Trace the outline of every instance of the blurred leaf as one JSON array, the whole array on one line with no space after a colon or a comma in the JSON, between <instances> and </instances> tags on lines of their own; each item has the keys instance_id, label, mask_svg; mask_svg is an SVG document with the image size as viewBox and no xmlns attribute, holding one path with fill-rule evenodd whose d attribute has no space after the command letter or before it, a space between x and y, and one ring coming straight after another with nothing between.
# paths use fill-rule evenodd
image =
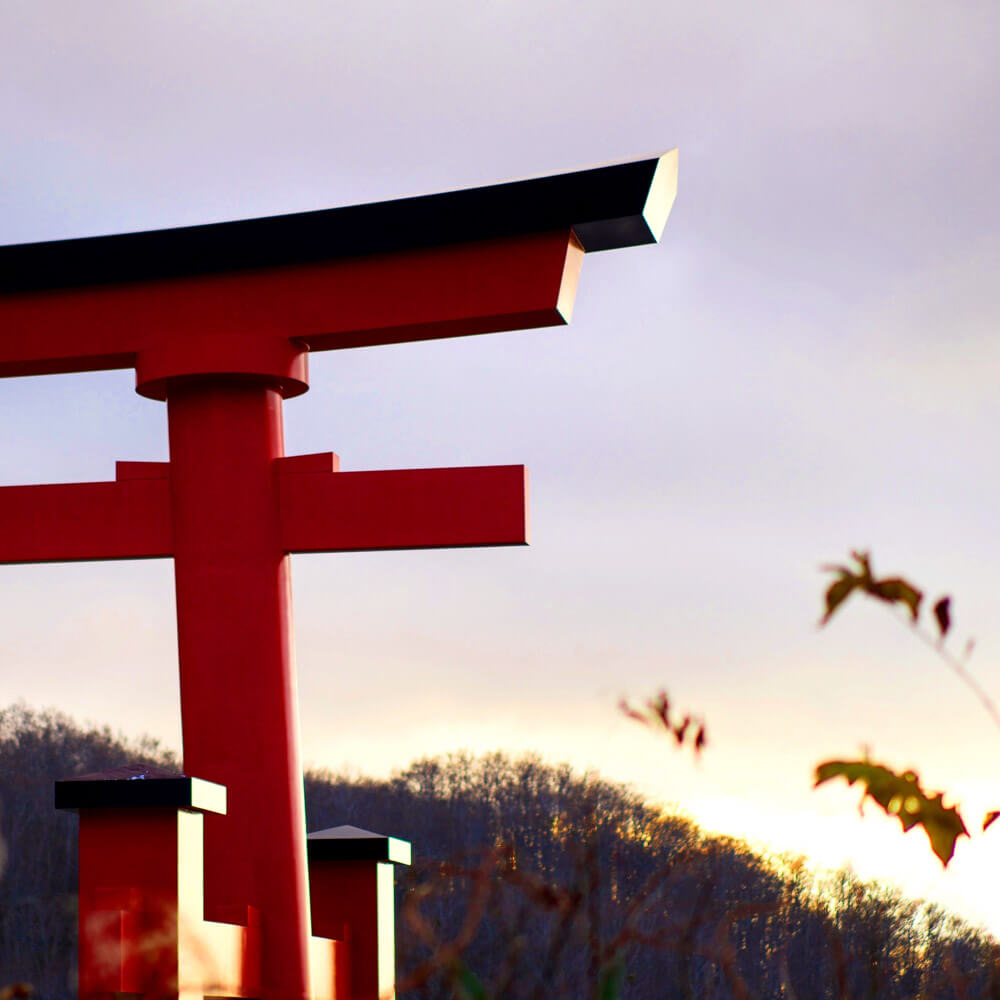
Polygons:
<instances>
[{"instance_id":1,"label":"blurred leaf","mask_svg":"<svg viewBox=\"0 0 1000 1000\"><path fill-rule=\"evenodd\" d=\"M464 963L459 962L455 969L455 978L459 997L463 1000L487 1000L487 993L482 983Z\"/></svg>"},{"instance_id":2,"label":"blurred leaf","mask_svg":"<svg viewBox=\"0 0 1000 1000\"><path fill-rule=\"evenodd\" d=\"M950 609L951 598L948 595L940 599L934 606L933 613L940 632L941 638L945 638L951 626Z\"/></svg>"},{"instance_id":3,"label":"blurred leaf","mask_svg":"<svg viewBox=\"0 0 1000 1000\"><path fill-rule=\"evenodd\" d=\"M905 579L899 578L892 578L880 581L872 581L865 591L870 595L890 603L902 603L907 606L914 621L918 619L920 604L922 600L922 593Z\"/></svg>"},{"instance_id":4,"label":"blurred leaf","mask_svg":"<svg viewBox=\"0 0 1000 1000\"><path fill-rule=\"evenodd\" d=\"M670 706L668 697L665 690L661 690L655 699L651 699L647 704L650 711L657 717L664 728L670 729L669 714Z\"/></svg>"},{"instance_id":5,"label":"blurred leaf","mask_svg":"<svg viewBox=\"0 0 1000 1000\"><path fill-rule=\"evenodd\" d=\"M957 808L943 806L943 796L939 793L931 797L920 786L918 776L911 770L898 775L887 767L864 760L860 761L830 761L820 764L816 769L814 787L841 776L852 786L856 781L863 784L865 789L864 798L872 798L889 815L898 818L905 833L918 824L923 827L934 852L945 867L952 858L958 838L969 834Z\"/></svg>"},{"instance_id":6,"label":"blurred leaf","mask_svg":"<svg viewBox=\"0 0 1000 1000\"><path fill-rule=\"evenodd\" d=\"M690 715L685 715L683 721L678 725L673 727L672 731L678 745L682 745L684 740L685 735L692 721Z\"/></svg>"},{"instance_id":7,"label":"blurred leaf","mask_svg":"<svg viewBox=\"0 0 1000 1000\"><path fill-rule=\"evenodd\" d=\"M1000 811L995 810L987 813L984 819L982 827L984 833L995 821L1000 815Z\"/></svg>"},{"instance_id":8,"label":"blurred leaf","mask_svg":"<svg viewBox=\"0 0 1000 1000\"><path fill-rule=\"evenodd\" d=\"M626 699L622 698L619 702L619 710L628 717L644 725L648 725L649 721L643 713L631 707L628 703Z\"/></svg>"},{"instance_id":9,"label":"blurred leaf","mask_svg":"<svg viewBox=\"0 0 1000 1000\"><path fill-rule=\"evenodd\" d=\"M632 707L624 697L619 702L619 710L629 718L640 723L660 730L672 736L678 746L683 746L687 739L697 757L707 744L706 729L703 721L688 713L677 723L671 722L670 711L670 702L665 690L661 690L655 697L647 699L641 708Z\"/></svg>"},{"instance_id":10,"label":"blurred leaf","mask_svg":"<svg viewBox=\"0 0 1000 1000\"><path fill-rule=\"evenodd\" d=\"M826 612L821 621L821 625L825 625L829 621L836 610L859 585L859 580L843 568L837 568L843 574L840 579L834 581L827 590L825 595L826 605Z\"/></svg>"},{"instance_id":11,"label":"blurred leaf","mask_svg":"<svg viewBox=\"0 0 1000 1000\"><path fill-rule=\"evenodd\" d=\"M826 611L819 624L826 625L837 610L853 592L859 591L891 604L902 603L908 608L913 620L917 620L923 595L921 591L903 578L897 577L875 580L871 567L870 556L867 552L853 551L851 556L855 563L854 567L838 565L824 566L824 571L836 573L836 578L827 589L825 596Z\"/></svg>"},{"instance_id":12,"label":"blurred leaf","mask_svg":"<svg viewBox=\"0 0 1000 1000\"><path fill-rule=\"evenodd\" d=\"M16 982L0 989L0 1000L22 1000L26 998L32 997L35 991L33 987L30 983L22 982Z\"/></svg>"},{"instance_id":13,"label":"blurred leaf","mask_svg":"<svg viewBox=\"0 0 1000 1000\"><path fill-rule=\"evenodd\" d=\"M624 975L624 965L619 958L605 964L601 969L597 995L600 1000L617 1000L621 995L621 991Z\"/></svg>"}]
</instances>

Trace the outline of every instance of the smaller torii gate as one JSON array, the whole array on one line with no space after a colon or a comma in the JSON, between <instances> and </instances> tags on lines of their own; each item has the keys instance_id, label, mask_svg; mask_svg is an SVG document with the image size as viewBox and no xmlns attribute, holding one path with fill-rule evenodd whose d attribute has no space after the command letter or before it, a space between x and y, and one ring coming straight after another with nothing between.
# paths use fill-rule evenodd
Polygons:
<instances>
[{"instance_id":1,"label":"smaller torii gate","mask_svg":"<svg viewBox=\"0 0 1000 1000\"><path fill-rule=\"evenodd\" d=\"M293 215L168 230L0 247L0 378L134 367L138 393L167 403L170 461L118 463L113 482L0 487L0 563L145 558L174 559L184 761L190 797L193 779L226 787L229 808L204 812L204 905L206 920L224 921L233 911L260 913L260 996L268 1000L302 1000L310 995L311 924L291 616L289 554L300 552L527 544L526 473L522 466L341 473L335 453L285 457L281 403L308 390L308 353L568 323L584 253L658 241L676 189L676 152L568 174L415 198ZM171 807L198 811L193 801Z\"/></svg>"}]
</instances>

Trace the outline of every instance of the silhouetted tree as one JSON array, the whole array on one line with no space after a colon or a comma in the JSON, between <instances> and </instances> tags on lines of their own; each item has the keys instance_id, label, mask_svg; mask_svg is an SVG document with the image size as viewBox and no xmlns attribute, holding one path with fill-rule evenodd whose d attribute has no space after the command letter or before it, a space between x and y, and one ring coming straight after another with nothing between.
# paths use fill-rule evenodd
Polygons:
<instances>
[{"instance_id":1,"label":"silhouetted tree","mask_svg":"<svg viewBox=\"0 0 1000 1000\"><path fill-rule=\"evenodd\" d=\"M533 757L455 755L419 761L384 782L314 771L304 777L309 829L348 823L411 840L416 863L400 874L398 942L400 975L413 981L406 1000L589 998L620 996L629 1000L771 997L795 1000L997 997L995 941L944 911L844 873L831 880L816 879L803 864L761 857L739 840L705 835L691 820L655 809L630 788ZM105 729L83 728L62 715L15 706L0 711L0 831L9 848L9 863L0 882L0 983L31 980L43 1000L71 996L75 948L76 821L52 807L54 780L137 761L177 768L177 760L151 740L126 741Z\"/></svg>"}]
</instances>

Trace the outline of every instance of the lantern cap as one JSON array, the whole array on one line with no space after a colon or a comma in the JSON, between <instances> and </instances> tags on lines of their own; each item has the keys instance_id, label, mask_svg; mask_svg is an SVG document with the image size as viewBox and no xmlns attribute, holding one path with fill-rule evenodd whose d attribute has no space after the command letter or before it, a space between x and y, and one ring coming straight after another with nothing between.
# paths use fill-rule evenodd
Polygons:
<instances>
[{"instance_id":1,"label":"lantern cap","mask_svg":"<svg viewBox=\"0 0 1000 1000\"><path fill-rule=\"evenodd\" d=\"M406 865L411 864L411 844L407 841L387 836L350 825L341 825L308 834L307 841L309 861L362 861L389 862Z\"/></svg>"},{"instance_id":2,"label":"lantern cap","mask_svg":"<svg viewBox=\"0 0 1000 1000\"><path fill-rule=\"evenodd\" d=\"M170 808L226 814L226 788L222 785L147 764L133 764L62 780L55 782L55 808L71 810L105 808Z\"/></svg>"}]
</instances>

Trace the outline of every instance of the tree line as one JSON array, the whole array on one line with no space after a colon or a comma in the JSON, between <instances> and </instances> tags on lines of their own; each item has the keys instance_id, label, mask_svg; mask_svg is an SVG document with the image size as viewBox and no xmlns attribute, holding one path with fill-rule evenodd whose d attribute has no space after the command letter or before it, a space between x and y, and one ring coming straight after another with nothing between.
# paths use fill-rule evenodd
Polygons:
<instances>
[{"instance_id":1,"label":"tree line","mask_svg":"<svg viewBox=\"0 0 1000 1000\"><path fill-rule=\"evenodd\" d=\"M843 873L815 876L803 862L762 856L737 839L705 834L690 819L654 808L632 789L528 755L516 758L497 753L474 757L465 753L418 761L385 781L315 770L304 775L309 830L348 823L412 841L415 864L398 872L397 950L401 997L407 1000L532 1000L545 998L658 1000L780 998L791 1000L891 1000L1000 997L999 947L993 939L935 904L905 898L895 889ZM13 706L0 710L0 826L7 858L0 884L0 984L27 980L42 1000L72 997L76 939L76 817L52 809L54 780L140 761L179 770L177 758L153 740L126 740L106 729L81 726L60 713Z\"/></svg>"}]
</instances>

